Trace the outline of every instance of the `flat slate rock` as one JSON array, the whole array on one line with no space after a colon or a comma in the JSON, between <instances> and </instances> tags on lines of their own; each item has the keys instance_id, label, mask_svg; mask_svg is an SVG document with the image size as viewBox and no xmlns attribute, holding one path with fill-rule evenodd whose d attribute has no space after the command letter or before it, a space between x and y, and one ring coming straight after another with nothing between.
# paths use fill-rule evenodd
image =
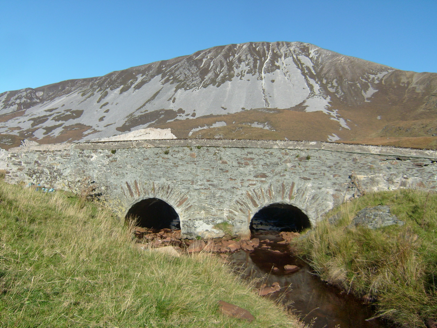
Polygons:
<instances>
[{"instance_id":1,"label":"flat slate rock","mask_svg":"<svg viewBox=\"0 0 437 328\"><path fill-rule=\"evenodd\" d=\"M397 225L401 226L405 223L402 221L397 219L395 215L391 214L389 206L380 206L382 205L374 207L368 207L360 211L352 221L349 227L363 226L371 229L375 229L393 225Z\"/></svg>"},{"instance_id":2,"label":"flat slate rock","mask_svg":"<svg viewBox=\"0 0 437 328\"><path fill-rule=\"evenodd\" d=\"M221 312L225 315L236 318L246 320L250 322L251 322L255 319L253 315L247 310L232 304L228 303L224 301L220 300L219 303L219 308Z\"/></svg>"}]
</instances>

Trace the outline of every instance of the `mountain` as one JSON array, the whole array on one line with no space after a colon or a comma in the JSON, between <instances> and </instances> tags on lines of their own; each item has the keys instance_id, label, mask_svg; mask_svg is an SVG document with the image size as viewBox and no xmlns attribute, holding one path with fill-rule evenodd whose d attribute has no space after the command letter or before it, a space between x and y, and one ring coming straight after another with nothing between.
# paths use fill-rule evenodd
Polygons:
<instances>
[{"instance_id":1,"label":"mountain","mask_svg":"<svg viewBox=\"0 0 437 328\"><path fill-rule=\"evenodd\" d=\"M114 72L101 77L65 81L33 89L29 88L0 94L0 147L8 148L24 138L47 143L104 138L143 128L171 128L171 132L179 138L221 138L315 140L380 144L428 148L437 148L437 74L408 72L329 51L310 44L298 42L254 42L214 47L189 55Z\"/></svg>"}]
</instances>

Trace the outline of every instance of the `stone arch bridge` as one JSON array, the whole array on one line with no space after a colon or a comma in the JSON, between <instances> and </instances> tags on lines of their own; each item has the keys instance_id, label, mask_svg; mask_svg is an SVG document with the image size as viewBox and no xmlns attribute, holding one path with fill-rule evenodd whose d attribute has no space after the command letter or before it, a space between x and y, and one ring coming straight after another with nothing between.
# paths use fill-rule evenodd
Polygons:
<instances>
[{"instance_id":1,"label":"stone arch bridge","mask_svg":"<svg viewBox=\"0 0 437 328\"><path fill-rule=\"evenodd\" d=\"M437 151L314 142L214 140L147 140L145 141L95 142L68 144L43 145L11 149L8 155L8 166L6 181L10 183L32 183L54 188L79 192L92 183L111 208L124 216L132 208L143 200L157 199L168 203L179 216L182 235L189 238L200 236L206 238L223 236L223 232L214 226L225 221L233 226L234 235L247 236L250 232L250 223L255 213L271 204L289 204L301 210L313 225L335 206L367 192L405 188L435 190L437 186Z\"/></svg>"}]
</instances>

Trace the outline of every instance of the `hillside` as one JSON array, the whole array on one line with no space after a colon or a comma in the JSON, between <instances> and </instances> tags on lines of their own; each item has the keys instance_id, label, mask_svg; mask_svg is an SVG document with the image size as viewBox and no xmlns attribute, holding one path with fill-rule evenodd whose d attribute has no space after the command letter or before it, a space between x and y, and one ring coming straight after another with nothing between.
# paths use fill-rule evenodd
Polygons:
<instances>
[{"instance_id":1,"label":"hillside","mask_svg":"<svg viewBox=\"0 0 437 328\"><path fill-rule=\"evenodd\" d=\"M0 147L7 148L18 144L20 139L26 138L43 143L51 143L109 137L142 128L171 128L171 132L178 138L281 139L351 142L427 148L437 148L437 74L408 72L329 51L310 44L298 42L256 42L221 46L199 51L194 54L114 72L101 77L65 81L33 89L25 89L0 93Z\"/></svg>"},{"instance_id":2,"label":"hillside","mask_svg":"<svg viewBox=\"0 0 437 328\"><path fill-rule=\"evenodd\" d=\"M135 247L131 232L112 213L95 203L87 202L61 192L46 193L7 184L0 178L0 298L0 327L196 327L304 327L295 317L290 316L274 302L262 298L237 276L218 258L202 254L176 257ZM222 315L219 311L218 300L231 302L247 309L256 317L252 323Z\"/></svg>"}]
</instances>

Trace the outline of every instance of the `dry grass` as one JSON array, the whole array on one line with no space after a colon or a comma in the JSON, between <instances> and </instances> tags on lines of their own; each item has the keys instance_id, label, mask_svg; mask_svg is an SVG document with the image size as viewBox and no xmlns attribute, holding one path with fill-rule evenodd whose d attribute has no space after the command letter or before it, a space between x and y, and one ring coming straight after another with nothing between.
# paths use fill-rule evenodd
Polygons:
<instances>
[{"instance_id":1,"label":"dry grass","mask_svg":"<svg viewBox=\"0 0 437 328\"><path fill-rule=\"evenodd\" d=\"M61 193L43 193L8 185L0 181L0 327L228 327L302 327L299 323L271 301L259 298L248 285L242 282L221 262L214 257L204 256L187 256L176 258L156 253L136 250L128 228L124 226L106 210L95 205ZM255 322L249 323L218 314L218 300L223 300L248 309L256 318Z\"/></svg>"},{"instance_id":2,"label":"dry grass","mask_svg":"<svg viewBox=\"0 0 437 328\"><path fill-rule=\"evenodd\" d=\"M351 143L362 144L375 145L388 146L408 148L429 149L437 149L437 137L377 137L373 138L367 138L359 139L352 141L345 141L345 143Z\"/></svg>"},{"instance_id":3,"label":"dry grass","mask_svg":"<svg viewBox=\"0 0 437 328\"><path fill-rule=\"evenodd\" d=\"M337 208L330 215L338 214L342 218L334 225L326 220L318 224L297 247L309 260L317 272L325 280L357 295L375 301L380 314L393 321L408 327L425 327L424 320L437 318L437 194L414 191L401 190L393 192L385 192L367 195ZM347 227L358 211L366 207L380 205L389 205L393 214L406 223L403 227L394 226L373 230L363 227L353 228Z\"/></svg>"},{"instance_id":4,"label":"dry grass","mask_svg":"<svg viewBox=\"0 0 437 328\"><path fill-rule=\"evenodd\" d=\"M190 138L213 138L217 135L222 135L224 139L248 139L271 140L284 140L285 137L291 140L327 140L328 136L334 131L339 129L340 125L328 116L320 112L309 113L298 111L278 109L260 110L253 109L236 113L219 116L211 116L201 117L194 119L171 122L153 126L160 128L171 128L172 132L179 138L187 138L190 131L195 128L207 125L210 126L216 122L226 122L227 125L223 127L197 131L190 136ZM266 129L250 127L249 123L268 123L275 131L271 131Z\"/></svg>"}]
</instances>

